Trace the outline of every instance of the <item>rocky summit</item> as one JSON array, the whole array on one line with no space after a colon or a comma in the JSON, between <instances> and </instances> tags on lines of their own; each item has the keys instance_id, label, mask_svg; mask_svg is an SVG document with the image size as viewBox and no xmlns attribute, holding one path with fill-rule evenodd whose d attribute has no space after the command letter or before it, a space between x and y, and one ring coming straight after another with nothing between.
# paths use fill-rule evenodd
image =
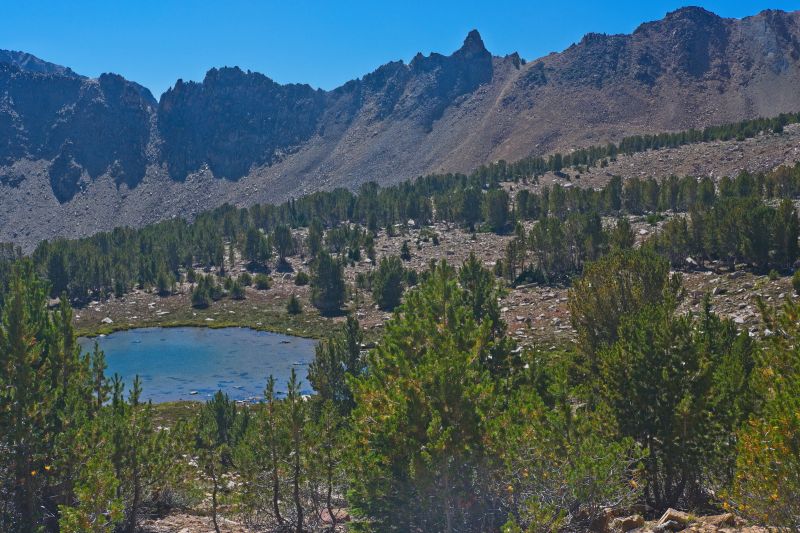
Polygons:
<instances>
[{"instance_id":1,"label":"rocky summit","mask_svg":"<svg viewBox=\"0 0 800 533\"><path fill-rule=\"evenodd\" d=\"M202 82L177 81L158 101L144 87L111 73L92 80L22 52L0 51L0 241L12 241L29 248L42 239L82 236L122 225L138 226L165 218L194 214L228 201L240 205L281 200L316 190L356 186L369 180L385 184L432 172L464 172L498 159L513 160L535 154L617 140L626 135L687 129L800 110L800 12L767 11L742 19L725 19L700 8L682 8L657 21L643 24L630 35L590 34L562 52L527 62L518 55L492 56L476 30L469 33L460 49L449 55L417 55L408 63L392 62L329 92L298 84L282 85L261 74L228 67L211 69Z\"/></svg>"}]
</instances>

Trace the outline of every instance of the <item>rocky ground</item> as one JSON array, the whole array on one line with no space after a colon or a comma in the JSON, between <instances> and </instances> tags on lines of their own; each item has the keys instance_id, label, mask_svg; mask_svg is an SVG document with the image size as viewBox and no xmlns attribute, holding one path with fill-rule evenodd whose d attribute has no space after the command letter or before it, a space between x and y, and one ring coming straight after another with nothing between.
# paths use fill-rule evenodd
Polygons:
<instances>
[{"instance_id":1,"label":"rocky ground","mask_svg":"<svg viewBox=\"0 0 800 533\"><path fill-rule=\"evenodd\" d=\"M604 510L603 514L595 525L589 531L600 533L667 533L674 532L701 533L771 533L778 529L751 525L730 513L711 515L695 515L671 509L667 511L657 519L647 520L634 509L609 509ZM214 533L211 517L200 514L178 513L170 514L162 518L147 520L143 525L143 530L147 533ZM222 533L248 533L254 530L241 523L221 516L218 521ZM342 510L337 510L345 520L349 520L349 516ZM346 527L342 524L340 531L346 531Z\"/></svg>"},{"instance_id":2,"label":"rocky ground","mask_svg":"<svg viewBox=\"0 0 800 533\"><path fill-rule=\"evenodd\" d=\"M137 290L121 298L93 302L75 312L75 324L79 334L95 334L136 327L190 325L214 327L243 326L309 337L322 338L331 332L331 326L343 322L344 316L322 317L310 303L310 286L297 286L294 281L298 272L308 271L308 262L299 256L289 258L294 272L271 272L271 289L263 291L250 287L246 289L246 299L238 301L226 297L203 310L192 308L190 302L191 284L180 284L173 296L161 297L151 292ZM704 294L710 294L714 311L731 319L755 336L763 332L757 302L760 297L767 305L778 305L785 297L794 298L789 277L771 278L741 270L729 272L722 265L711 265L709 270L682 273L686 294L681 306L684 311L700 312ZM410 229L407 234L388 237L382 231L375 244L377 261L386 256L399 255L403 242L408 241L412 256L405 266L422 272L432 259L444 259L458 266L474 252L489 269L503 254L510 237L486 233L471 234L458 228L438 224L429 228ZM567 286L542 286L533 284L508 289L501 302L502 315L515 339L522 345L562 343L574 338L567 307L568 290ZM377 338L390 314L377 308L368 291L355 289L347 307L355 313L370 341ZM370 260L363 256L361 261L346 266L345 275L350 286L355 287L356 276L375 268ZM639 241L658 231L641 217L633 217L632 226ZM286 302L293 293L303 304L303 313L295 316L286 313ZM298 241L304 237L302 229L295 234ZM233 271L244 271L244 264L239 264ZM434 244L431 233L436 233L438 244Z\"/></svg>"},{"instance_id":3,"label":"rocky ground","mask_svg":"<svg viewBox=\"0 0 800 533\"><path fill-rule=\"evenodd\" d=\"M776 529L749 525L743 520L730 513L714 515L694 515L669 508L658 520L647 520L633 509L606 509L600 521L595 530L604 533L662 533L683 531L697 533L766 533Z\"/></svg>"},{"instance_id":4,"label":"rocky ground","mask_svg":"<svg viewBox=\"0 0 800 533\"><path fill-rule=\"evenodd\" d=\"M150 520L146 520L142 525L142 531L149 533L216 533L211 518L208 516L183 513L173 513L163 518ZM223 517L218 519L218 524L222 533L247 533L251 531L241 524Z\"/></svg>"},{"instance_id":5,"label":"rocky ground","mask_svg":"<svg viewBox=\"0 0 800 533\"><path fill-rule=\"evenodd\" d=\"M788 125L783 134L769 134L739 141L735 140L690 144L675 148L668 148L620 156L605 167L597 166L588 168L581 172L571 169L564 170L564 178L551 172L542 177L533 190L556 182L563 186L602 187L615 175L624 179L637 177L641 179L654 178L659 180L667 176L685 176L721 178L725 176L735 176L743 171L754 173L770 171L781 165L793 165L800 160L800 124Z\"/></svg>"}]
</instances>

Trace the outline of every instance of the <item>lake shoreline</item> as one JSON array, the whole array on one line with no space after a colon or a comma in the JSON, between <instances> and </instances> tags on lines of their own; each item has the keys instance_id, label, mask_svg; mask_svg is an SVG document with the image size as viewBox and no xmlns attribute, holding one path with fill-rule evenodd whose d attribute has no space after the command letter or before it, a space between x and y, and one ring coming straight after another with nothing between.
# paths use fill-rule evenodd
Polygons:
<instances>
[{"instance_id":1,"label":"lake shoreline","mask_svg":"<svg viewBox=\"0 0 800 533\"><path fill-rule=\"evenodd\" d=\"M302 313L295 315L286 312L287 291L260 291L247 287L245 300L224 298L204 308L192 307L190 299L190 286L183 284L175 294L162 297L145 290L135 290L119 298L111 296L73 309L73 322L77 335L83 337L95 337L99 335L148 327L199 327L215 329L229 327L243 327L259 331L265 331L304 338L323 339L336 333L345 318L323 316L312 306L304 302Z\"/></svg>"},{"instance_id":2,"label":"lake shoreline","mask_svg":"<svg viewBox=\"0 0 800 533\"><path fill-rule=\"evenodd\" d=\"M94 338L115 333L150 328L195 328L218 329L232 328L249 329L255 331L278 334L306 339L321 340L325 338L304 330L296 332L290 328L282 329L269 324L261 325L253 325L245 322L233 321L216 322L191 320L179 320L168 322L161 322L153 324L145 321L135 324L103 324L99 327L86 330L76 330L76 336L83 338Z\"/></svg>"}]
</instances>

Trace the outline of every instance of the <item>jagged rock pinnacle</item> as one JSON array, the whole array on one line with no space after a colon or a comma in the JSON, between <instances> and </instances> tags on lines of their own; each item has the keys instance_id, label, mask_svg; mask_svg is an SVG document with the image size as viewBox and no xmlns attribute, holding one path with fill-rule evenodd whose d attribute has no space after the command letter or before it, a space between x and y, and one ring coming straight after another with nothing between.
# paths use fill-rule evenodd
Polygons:
<instances>
[{"instance_id":1,"label":"jagged rock pinnacle","mask_svg":"<svg viewBox=\"0 0 800 533\"><path fill-rule=\"evenodd\" d=\"M469 32L464 41L462 46L459 51L471 54L478 53L482 53L486 51L484 43L479 33L475 28Z\"/></svg>"}]
</instances>

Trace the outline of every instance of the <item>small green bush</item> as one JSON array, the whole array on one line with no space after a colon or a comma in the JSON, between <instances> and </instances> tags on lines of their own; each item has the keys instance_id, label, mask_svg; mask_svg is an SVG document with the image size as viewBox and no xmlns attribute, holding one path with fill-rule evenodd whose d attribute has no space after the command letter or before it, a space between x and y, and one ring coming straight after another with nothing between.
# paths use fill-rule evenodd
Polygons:
<instances>
[{"instance_id":1,"label":"small green bush","mask_svg":"<svg viewBox=\"0 0 800 533\"><path fill-rule=\"evenodd\" d=\"M266 290L270 288L271 284L270 278L265 274L257 274L252 282L257 290Z\"/></svg>"},{"instance_id":2,"label":"small green bush","mask_svg":"<svg viewBox=\"0 0 800 533\"><path fill-rule=\"evenodd\" d=\"M240 282L237 280L233 282L230 291L230 295L232 299L237 300L245 300L245 292L244 288Z\"/></svg>"},{"instance_id":3,"label":"small green bush","mask_svg":"<svg viewBox=\"0 0 800 533\"><path fill-rule=\"evenodd\" d=\"M408 245L408 241L404 241L401 248L400 254L400 258L404 261L409 261L411 258L411 253Z\"/></svg>"},{"instance_id":4,"label":"small green bush","mask_svg":"<svg viewBox=\"0 0 800 533\"><path fill-rule=\"evenodd\" d=\"M647 223L652 226L656 226L660 221L664 220L664 216L658 213L652 213L647 215L646 220Z\"/></svg>"},{"instance_id":5,"label":"small green bush","mask_svg":"<svg viewBox=\"0 0 800 533\"><path fill-rule=\"evenodd\" d=\"M156 286L158 295L163 297L172 294L173 288L175 284L175 280L171 273L170 273L165 270L160 270L157 277Z\"/></svg>"},{"instance_id":6,"label":"small green bush","mask_svg":"<svg viewBox=\"0 0 800 533\"><path fill-rule=\"evenodd\" d=\"M295 278L294 282L296 286L304 286L308 284L310 280L309 276L306 272L300 271L295 277Z\"/></svg>"},{"instance_id":7,"label":"small green bush","mask_svg":"<svg viewBox=\"0 0 800 533\"><path fill-rule=\"evenodd\" d=\"M302 306L298 298L293 294L292 294L287 303L286 309L289 314L293 315L297 315L302 313Z\"/></svg>"}]
</instances>

